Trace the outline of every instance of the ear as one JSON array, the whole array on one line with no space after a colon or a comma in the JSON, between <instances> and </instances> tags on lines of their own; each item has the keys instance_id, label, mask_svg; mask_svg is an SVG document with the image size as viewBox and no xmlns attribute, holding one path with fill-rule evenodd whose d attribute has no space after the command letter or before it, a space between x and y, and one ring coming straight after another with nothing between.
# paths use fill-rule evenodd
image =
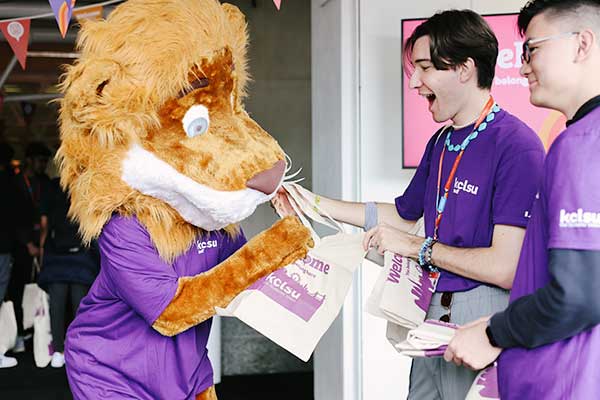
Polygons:
<instances>
[{"instance_id":1,"label":"ear","mask_svg":"<svg viewBox=\"0 0 600 400\"><path fill-rule=\"evenodd\" d=\"M72 133L95 136L98 143L103 146L126 142L136 130L138 135L146 132L144 124L148 118L142 106L145 102L140 99L143 95L127 76L123 68L116 62L108 59L100 59L91 61L83 61L73 66L68 68L61 86L61 90L64 94L61 104L60 117L62 126L69 126Z\"/></svg>"},{"instance_id":2,"label":"ear","mask_svg":"<svg viewBox=\"0 0 600 400\"><path fill-rule=\"evenodd\" d=\"M118 79L121 71L117 63L107 60L99 60L92 63L81 62L72 67L69 67L60 88L65 94L65 102L69 102L69 106L74 106L79 109L85 106L90 107L96 107L102 103L105 88L110 84L112 79Z\"/></svg>"},{"instance_id":3,"label":"ear","mask_svg":"<svg viewBox=\"0 0 600 400\"><path fill-rule=\"evenodd\" d=\"M474 77L477 79L477 69L475 63L473 59L469 57L465 62L458 67L459 77L461 83L466 83Z\"/></svg>"},{"instance_id":4,"label":"ear","mask_svg":"<svg viewBox=\"0 0 600 400\"><path fill-rule=\"evenodd\" d=\"M578 47L574 62L580 62L585 60L589 58L592 53L593 48L597 45L597 39L595 33L590 29L584 29L578 34L576 39L578 43Z\"/></svg>"}]
</instances>

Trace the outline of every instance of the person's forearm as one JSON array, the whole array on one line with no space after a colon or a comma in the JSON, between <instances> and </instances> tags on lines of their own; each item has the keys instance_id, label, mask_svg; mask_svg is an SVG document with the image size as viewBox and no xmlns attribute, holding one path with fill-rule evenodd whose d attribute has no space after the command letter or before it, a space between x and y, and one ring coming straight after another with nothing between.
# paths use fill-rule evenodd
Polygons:
<instances>
[{"instance_id":1,"label":"person's forearm","mask_svg":"<svg viewBox=\"0 0 600 400\"><path fill-rule=\"evenodd\" d=\"M365 203L350 202L339 200L329 198L317 195L316 200L319 207L337 221L359 227L363 227L365 222Z\"/></svg>"},{"instance_id":2,"label":"person's forearm","mask_svg":"<svg viewBox=\"0 0 600 400\"><path fill-rule=\"evenodd\" d=\"M432 263L442 269L464 277L498 286L505 289L511 289L518 260L518 252L516 252L516 256L502 257L496 249L492 247L484 248L461 248L448 246L440 243L436 243L433 248L432 257ZM418 249L416 249L416 254L412 257L418 257Z\"/></svg>"},{"instance_id":3,"label":"person's forearm","mask_svg":"<svg viewBox=\"0 0 600 400\"><path fill-rule=\"evenodd\" d=\"M495 225L493 233L492 247L468 248L459 248L437 243L433 246L432 257L432 263L443 269L468 278L498 286L505 289L511 289L524 236L525 230L519 227L502 225ZM416 249L417 255L419 249Z\"/></svg>"},{"instance_id":4,"label":"person's forearm","mask_svg":"<svg viewBox=\"0 0 600 400\"><path fill-rule=\"evenodd\" d=\"M404 219L399 215L395 205L388 203L377 203L378 217L378 223L385 223L395 228L405 232L410 231L415 225L416 221L412 221Z\"/></svg>"},{"instance_id":5,"label":"person's forearm","mask_svg":"<svg viewBox=\"0 0 600 400\"><path fill-rule=\"evenodd\" d=\"M504 348L517 346L533 348L571 337L600 323L600 297L597 293L597 289L600 284L600 251L567 250L550 250L549 267L552 278L549 284L541 288L531 295L522 297L512 303L504 312L494 315L490 323L490 327L495 343Z\"/></svg>"},{"instance_id":6,"label":"person's forearm","mask_svg":"<svg viewBox=\"0 0 600 400\"><path fill-rule=\"evenodd\" d=\"M40 221L40 249L43 249L44 247L48 232L48 219L46 215L42 215Z\"/></svg>"},{"instance_id":7,"label":"person's forearm","mask_svg":"<svg viewBox=\"0 0 600 400\"><path fill-rule=\"evenodd\" d=\"M318 200L319 206L335 220L362 228L365 224L365 203L355 202L350 202L332 199L325 197L319 195ZM376 203L377 209L377 223L385 223L403 231L409 231L414 225L416 221L409 221L405 220L399 216L394 204L386 203Z\"/></svg>"}]
</instances>

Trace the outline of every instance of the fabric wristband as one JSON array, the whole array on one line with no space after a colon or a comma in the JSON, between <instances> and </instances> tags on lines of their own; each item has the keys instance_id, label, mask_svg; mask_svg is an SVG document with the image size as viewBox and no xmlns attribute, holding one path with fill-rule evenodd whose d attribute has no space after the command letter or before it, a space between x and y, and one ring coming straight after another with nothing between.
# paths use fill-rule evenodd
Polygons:
<instances>
[{"instance_id":1,"label":"fabric wristband","mask_svg":"<svg viewBox=\"0 0 600 400\"><path fill-rule=\"evenodd\" d=\"M365 222L363 227L364 231L368 231L377 225L378 221L378 215L377 206L375 202L366 202L365 205L365 213L364 218Z\"/></svg>"}]
</instances>

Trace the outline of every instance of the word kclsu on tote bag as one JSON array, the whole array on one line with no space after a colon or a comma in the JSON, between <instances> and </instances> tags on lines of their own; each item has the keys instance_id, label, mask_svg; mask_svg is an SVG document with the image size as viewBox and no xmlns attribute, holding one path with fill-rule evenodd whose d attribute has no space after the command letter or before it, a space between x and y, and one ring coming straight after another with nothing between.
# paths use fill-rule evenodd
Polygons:
<instances>
[{"instance_id":1,"label":"word kclsu on tote bag","mask_svg":"<svg viewBox=\"0 0 600 400\"><path fill-rule=\"evenodd\" d=\"M258 281L236 297L225 309L216 308L219 315L236 317L304 361L308 360L322 336L331 325L339 313L351 284L354 271L360 265L365 252L362 247L363 233L352 234L344 233L344 228L320 209L314 196L299 185L287 183L283 186L286 191L288 200L305 226L311 230L315 246L304 259L298 260ZM309 218L334 229L338 233L321 238L316 234L308 220Z\"/></svg>"}]
</instances>

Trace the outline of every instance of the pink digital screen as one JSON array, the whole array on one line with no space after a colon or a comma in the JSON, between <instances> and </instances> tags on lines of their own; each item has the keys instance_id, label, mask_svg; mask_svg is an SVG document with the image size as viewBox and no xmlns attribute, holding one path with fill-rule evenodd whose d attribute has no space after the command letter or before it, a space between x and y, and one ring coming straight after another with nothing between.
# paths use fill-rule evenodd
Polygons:
<instances>
[{"instance_id":1,"label":"pink digital screen","mask_svg":"<svg viewBox=\"0 0 600 400\"><path fill-rule=\"evenodd\" d=\"M495 100L500 106L526 123L538 134L547 149L552 142L565 126L565 117L558 112L533 106L529 101L529 92L527 79L519 75L519 69L522 65L520 60L523 40L517 31L517 14L483 16L499 39L499 53L497 61L494 81L492 87L492 94ZM403 167L408 168L413 168L418 166L425 147L428 140L441 125L434 121L428 109L428 102L414 90L409 89L409 78L403 72ZM402 37L403 43L424 19L412 20L402 20Z\"/></svg>"}]
</instances>

